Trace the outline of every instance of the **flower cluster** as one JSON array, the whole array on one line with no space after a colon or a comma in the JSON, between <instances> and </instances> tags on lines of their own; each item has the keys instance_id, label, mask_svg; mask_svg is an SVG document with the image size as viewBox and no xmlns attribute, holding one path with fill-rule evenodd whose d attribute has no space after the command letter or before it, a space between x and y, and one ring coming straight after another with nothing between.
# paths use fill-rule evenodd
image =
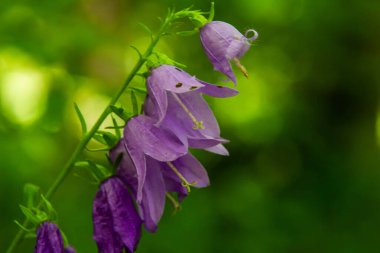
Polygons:
<instances>
[{"instance_id":1,"label":"flower cluster","mask_svg":"<svg viewBox=\"0 0 380 253\"><path fill-rule=\"evenodd\" d=\"M178 205L189 193L191 187L201 188L209 185L209 179L206 170L198 160L189 152L189 148L202 149L221 155L228 155L228 150L222 145L228 141L220 136L220 129L213 113L203 97L204 94L212 97L225 98L237 95L238 91L234 89L201 81L178 67L166 64L160 64L151 69L146 81L147 95L144 104L144 113L131 118L127 123L124 129L124 136L110 152L109 156L116 169L115 175L103 182L95 198L93 207L94 239L97 243L100 252L121 252L124 248L131 252L135 252L141 233L141 223L148 232L155 232L164 210L166 196ZM236 79L228 62L233 59L246 76L246 71L238 59L249 49L250 41L258 37L255 31L253 38L247 38L239 33L236 29L227 23L216 21L207 24L201 28L201 41L208 57L214 65L216 70L223 72L236 84ZM169 193L176 193L177 200Z\"/></svg>"},{"instance_id":2,"label":"flower cluster","mask_svg":"<svg viewBox=\"0 0 380 253\"><path fill-rule=\"evenodd\" d=\"M147 95L144 102L143 113L128 119L124 127L123 138L109 150L109 159L114 169L114 173L101 174L100 178L94 171L95 178L101 182L93 203L93 223L94 231L93 238L97 244L99 253L118 253L135 251L141 236L142 224L148 232L155 232L164 210L166 197L178 208L183 199L190 193L191 187L200 188L209 186L209 180L207 172L200 162L190 153L189 148L200 149L226 156L228 152L224 145L228 141L220 136L220 128L212 111L203 97L204 95L220 98L225 98L237 95L238 90L202 81L180 69L175 62L157 52L153 52L153 48L157 41L153 41L152 48L143 55L156 55L159 60L153 63L141 57L140 61L141 65L146 61L149 73L146 79ZM170 13L164 24L169 24L178 18L189 17L199 31L202 45L215 70L222 72L236 85L236 79L229 61L233 61L247 78L249 74L239 60L250 48L250 42L256 39L258 35L254 30L248 30L244 36L235 28L225 22L206 20L201 12L185 10L175 13ZM68 246L65 238L49 215L42 219L36 218L26 206L22 211L38 223L36 253L76 253L72 247ZM76 109L81 120L83 132L86 132L85 122L78 108ZM53 209L49 202L43 198L49 210ZM92 169L97 169L96 164L88 163ZM104 117L108 115L105 110Z\"/></svg>"}]
</instances>

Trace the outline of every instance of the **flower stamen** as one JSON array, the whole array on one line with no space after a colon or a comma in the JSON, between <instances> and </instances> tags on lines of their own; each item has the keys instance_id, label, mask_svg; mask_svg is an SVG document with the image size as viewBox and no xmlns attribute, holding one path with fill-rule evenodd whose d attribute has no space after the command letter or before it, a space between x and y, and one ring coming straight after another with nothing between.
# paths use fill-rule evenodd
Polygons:
<instances>
[{"instance_id":1,"label":"flower stamen","mask_svg":"<svg viewBox=\"0 0 380 253\"><path fill-rule=\"evenodd\" d=\"M175 197L170 194L171 193L166 192L166 196L169 200L173 206L174 209L173 214L174 214L178 211L180 211L182 207L181 206L179 202L175 199Z\"/></svg>"},{"instance_id":2,"label":"flower stamen","mask_svg":"<svg viewBox=\"0 0 380 253\"><path fill-rule=\"evenodd\" d=\"M239 59L235 57L234 59L233 57L233 61L234 61L236 65L246 78L248 78L248 73L245 67L240 63Z\"/></svg>"},{"instance_id":3,"label":"flower stamen","mask_svg":"<svg viewBox=\"0 0 380 253\"><path fill-rule=\"evenodd\" d=\"M195 185L198 183L195 181L191 183L188 182L185 178L171 162L166 162L168 165L173 171L181 180L182 186L186 188L189 193L190 193L191 190L190 187Z\"/></svg>"},{"instance_id":4,"label":"flower stamen","mask_svg":"<svg viewBox=\"0 0 380 253\"><path fill-rule=\"evenodd\" d=\"M183 109L188 115L193 122L194 123L193 128L195 130L199 130L199 129L203 130L205 128L203 124L203 121L198 121L188 108L178 96L177 94L173 93L172 93L174 97Z\"/></svg>"}]
</instances>

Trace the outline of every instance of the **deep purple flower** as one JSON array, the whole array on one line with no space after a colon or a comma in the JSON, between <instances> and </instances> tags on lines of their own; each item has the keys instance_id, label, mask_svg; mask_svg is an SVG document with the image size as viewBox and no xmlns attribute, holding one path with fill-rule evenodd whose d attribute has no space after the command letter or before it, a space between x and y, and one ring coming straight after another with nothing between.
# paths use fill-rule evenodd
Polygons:
<instances>
[{"instance_id":1,"label":"deep purple flower","mask_svg":"<svg viewBox=\"0 0 380 253\"><path fill-rule=\"evenodd\" d=\"M137 187L136 196L137 203L140 203L143 196L143 187L147 173L147 156L155 160L163 162L172 161L187 153L187 148L176 135L170 132L160 128L154 125L155 120L145 115L139 115L129 120L124 130L125 147L129 154L133 163L136 168L137 181L135 182Z\"/></svg>"},{"instance_id":2,"label":"deep purple flower","mask_svg":"<svg viewBox=\"0 0 380 253\"><path fill-rule=\"evenodd\" d=\"M146 157L146 175L142 189L142 199L138 204L140 208L140 214L144 222L145 228L151 232L155 232L159 221L163 213L165 204L165 198L166 192L177 192L180 202L188 193L189 184L195 187L205 187L209 185L209 179L206 171L196 158L189 153L180 157L173 161L161 162L154 159L149 156ZM125 143L125 139L122 139L115 148L111 150L110 157L113 162L118 161L118 157L122 156L117 169L117 174L126 184L130 186L135 197L137 196L138 175L137 174L138 171L127 150Z\"/></svg>"},{"instance_id":3,"label":"deep purple flower","mask_svg":"<svg viewBox=\"0 0 380 253\"><path fill-rule=\"evenodd\" d=\"M131 252L134 252L141 236L141 224L142 222L136 210L131 196L127 188L119 178L114 176L107 179L101 184L93 203L93 216L94 234L93 239L97 242L99 253L121 253L123 249L127 249Z\"/></svg>"},{"instance_id":4,"label":"deep purple flower","mask_svg":"<svg viewBox=\"0 0 380 253\"><path fill-rule=\"evenodd\" d=\"M238 94L237 90L221 86L213 85L199 80L180 69L176 67L168 65L162 65L153 69L147 81L148 96L146 100L144 109L146 114L157 120L156 124L162 128L167 129L174 133L185 145L194 148L198 148L207 149L219 145L210 151L221 151L218 153L227 154L227 152L220 144L228 141L220 137L220 129L211 109L201 95L205 94L216 97L229 97Z\"/></svg>"},{"instance_id":5,"label":"deep purple flower","mask_svg":"<svg viewBox=\"0 0 380 253\"><path fill-rule=\"evenodd\" d=\"M229 62L232 59L247 78L248 74L245 68L240 63L239 59L247 52L251 45L250 42L254 40L258 37L258 33L254 30L251 29L246 32L244 36L234 27L227 23L219 21L215 21L205 24L200 30L200 40L209 59L214 66L214 69L223 73L236 84L236 78ZM247 37L250 33L254 33L251 37Z\"/></svg>"},{"instance_id":6,"label":"deep purple flower","mask_svg":"<svg viewBox=\"0 0 380 253\"><path fill-rule=\"evenodd\" d=\"M69 246L65 249L61 233L57 225L51 222L47 221L42 223L39 227L37 231L37 240L34 252L37 253L75 253L75 250L70 246Z\"/></svg>"}]
</instances>

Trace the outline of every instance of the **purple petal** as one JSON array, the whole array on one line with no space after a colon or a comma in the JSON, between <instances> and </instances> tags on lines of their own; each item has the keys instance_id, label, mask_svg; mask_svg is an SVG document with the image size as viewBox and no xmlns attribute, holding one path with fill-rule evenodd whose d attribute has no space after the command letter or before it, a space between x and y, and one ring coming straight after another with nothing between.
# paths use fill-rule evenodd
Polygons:
<instances>
[{"instance_id":1,"label":"purple petal","mask_svg":"<svg viewBox=\"0 0 380 253\"><path fill-rule=\"evenodd\" d=\"M191 76L184 71L174 66L166 65L162 65L152 70L150 75L147 80L147 84L148 94L151 98L154 105L157 109L158 120L157 125L161 122L163 118L166 113L167 107L167 91L171 91L177 93L182 93L197 89L203 87L203 85L196 78Z\"/></svg>"},{"instance_id":2,"label":"purple petal","mask_svg":"<svg viewBox=\"0 0 380 253\"><path fill-rule=\"evenodd\" d=\"M34 252L37 253L64 253L64 249L62 237L57 225L53 223L49 222L43 222L40 226L37 231L37 240Z\"/></svg>"},{"instance_id":3,"label":"purple petal","mask_svg":"<svg viewBox=\"0 0 380 253\"><path fill-rule=\"evenodd\" d=\"M193 148L205 148L214 146L227 141L219 136L220 134L220 130L217 122L211 110L205 100L203 99L201 94L197 92L190 92L181 94L173 95L172 93L168 93L168 107L167 114L161 124L161 127L169 130L177 136L186 147L188 145ZM179 103L178 99L180 100L198 121L203 121L204 129L193 130L194 123L189 115ZM155 108L152 104L150 97L147 97L145 104L146 104L145 110L148 115L156 115Z\"/></svg>"},{"instance_id":4,"label":"purple petal","mask_svg":"<svg viewBox=\"0 0 380 253\"><path fill-rule=\"evenodd\" d=\"M69 246L65 248L65 253L76 253L75 249L71 246Z\"/></svg>"},{"instance_id":5,"label":"purple petal","mask_svg":"<svg viewBox=\"0 0 380 253\"><path fill-rule=\"evenodd\" d=\"M143 200L141 204L141 207L143 211L144 223L146 229L150 232L155 232L157 229L157 225L163 213L165 204L165 194L166 192L164 180L161 171L161 167L160 162L155 161L151 158L147 158L147 174L143 189Z\"/></svg>"},{"instance_id":6,"label":"purple petal","mask_svg":"<svg viewBox=\"0 0 380 253\"><path fill-rule=\"evenodd\" d=\"M136 210L131 196L122 181L116 177L111 177L102 183L94 201L93 213L94 229L94 239L98 244L99 250L106 253L111 252L121 252L123 247L126 247L131 253L135 250L141 235L141 220Z\"/></svg>"},{"instance_id":7,"label":"purple petal","mask_svg":"<svg viewBox=\"0 0 380 253\"><path fill-rule=\"evenodd\" d=\"M195 90L204 86L203 84L198 81L195 77L188 74L188 73L177 67L169 65L162 65L152 70L150 75L148 79L150 80L149 84L159 88L163 90L169 91L177 93L183 93ZM150 87L148 84L148 90Z\"/></svg>"},{"instance_id":8,"label":"purple petal","mask_svg":"<svg viewBox=\"0 0 380 253\"><path fill-rule=\"evenodd\" d=\"M198 91L204 94L215 97L224 98L231 97L236 95L240 93L235 89L232 89L228 87L210 84L206 82L198 80L204 85L206 85L198 90Z\"/></svg>"},{"instance_id":9,"label":"purple petal","mask_svg":"<svg viewBox=\"0 0 380 253\"><path fill-rule=\"evenodd\" d=\"M200 188L206 187L210 184L207 172L203 166L192 154L189 153L183 156L172 162L173 164L189 183L196 182L195 186L193 187ZM163 172L166 177L177 181L176 178L178 178L169 166L165 165Z\"/></svg>"},{"instance_id":10,"label":"purple petal","mask_svg":"<svg viewBox=\"0 0 380 253\"><path fill-rule=\"evenodd\" d=\"M219 144L217 145L212 147L206 148L204 149L210 152L225 156L228 156L229 154L228 150L221 144Z\"/></svg>"},{"instance_id":11,"label":"purple petal","mask_svg":"<svg viewBox=\"0 0 380 253\"><path fill-rule=\"evenodd\" d=\"M138 183L138 177L136 168L126 148L124 139L121 139L118 143L114 148L110 150L109 157L110 155L110 160L115 164L119 158L119 163L117 168L116 173L119 177L126 185L130 187L133 193L135 194L137 193ZM145 160L145 156L141 159Z\"/></svg>"},{"instance_id":12,"label":"purple petal","mask_svg":"<svg viewBox=\"0 0 380 253\"><path fill-rule=\"evenodd\" d=\"M93 238L96 242L98 247L99 252L109 253L107 252L117 253L122 251L123 246L119 235L114 231L113 227L112 212L108 203L107 192L101 187L98 191L95 197L93 204L93 227L94 231Z\"/></svg>"},{"instance_id":13,"label":"purple petal","mask_svg":"<svg viewBox=\"0 0 380 253\"><path fill-rule=\"evenodd\" d=\"M167 192L177 192L178 194L178 201L180 202L184 201L183 200L188 194L187 188L183 186L181 181L178 176L173 173L169 171L166 172L166 174L164 170L163 175Z\"/></svg>"},{"instance_id":14,"label":"purple petal","mask_svg":"<svg viewBox=\"0 0 380 253\"><path fill-rule=\"evenodd\" d=\"M134 162L133 156L131 150L141 150L145 154L150 156L155 159L159 161L171 161L183 155L187 152L187 148L176 136L169 132L155 126L154 125L154 120L147 116L143 115L139 115L139 116L132 118L128 123L125 129L124 134L126 142L127 147Z\"/></svg>"},{"instance_id":15,"label":"purple petal","mask_svg":"<svg viewBox=\"0 0 380 253\"><path fill-rule=\"evenodd\" d=\"M227 23L219 21L214 21L207 24L201 28L200 36L201 42L209 59L213 64L215 69L225 74L229 78L236 84L236 78L229 63L229 60L242 57L250 47L248 40L234 27Z\"/></svg>"}]
</instances>

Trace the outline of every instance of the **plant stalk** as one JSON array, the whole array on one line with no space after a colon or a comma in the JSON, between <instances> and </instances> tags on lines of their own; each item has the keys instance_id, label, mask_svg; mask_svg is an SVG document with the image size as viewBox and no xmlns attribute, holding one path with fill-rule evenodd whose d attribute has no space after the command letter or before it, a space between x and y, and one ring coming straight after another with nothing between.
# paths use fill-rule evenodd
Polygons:
<instances>
[{"instance_id":1,"label":"plant stalk","mask_svg":"<svg viewBox=\"0 0 380 253\"><path fill-rule=\"evenodd\" d=\"M84 135L73 153L68 161L60 172L58 176L46 193L45 198L49 200L54 194L72 170L74 164L78 159L89 142L93 137L110 112L110 107L116 104L120 97L125 91L131 82L153 51L160 39L165 33L168 27L171 23L173 21L174 17L170 12L167 17L162 24L158 33L152 40L145 52L140 58L128 76L126 80L121 88L115 95L111 100L91 129ZM12 253L22 240L24 236L25 232L21 227L18 232L12 241L6 252L7 253ZM26 217L22 224L24 228L30 225L30 221ZM42 204L42 201L38 205L39 208Z\"/></svg>"}]
</instances>

